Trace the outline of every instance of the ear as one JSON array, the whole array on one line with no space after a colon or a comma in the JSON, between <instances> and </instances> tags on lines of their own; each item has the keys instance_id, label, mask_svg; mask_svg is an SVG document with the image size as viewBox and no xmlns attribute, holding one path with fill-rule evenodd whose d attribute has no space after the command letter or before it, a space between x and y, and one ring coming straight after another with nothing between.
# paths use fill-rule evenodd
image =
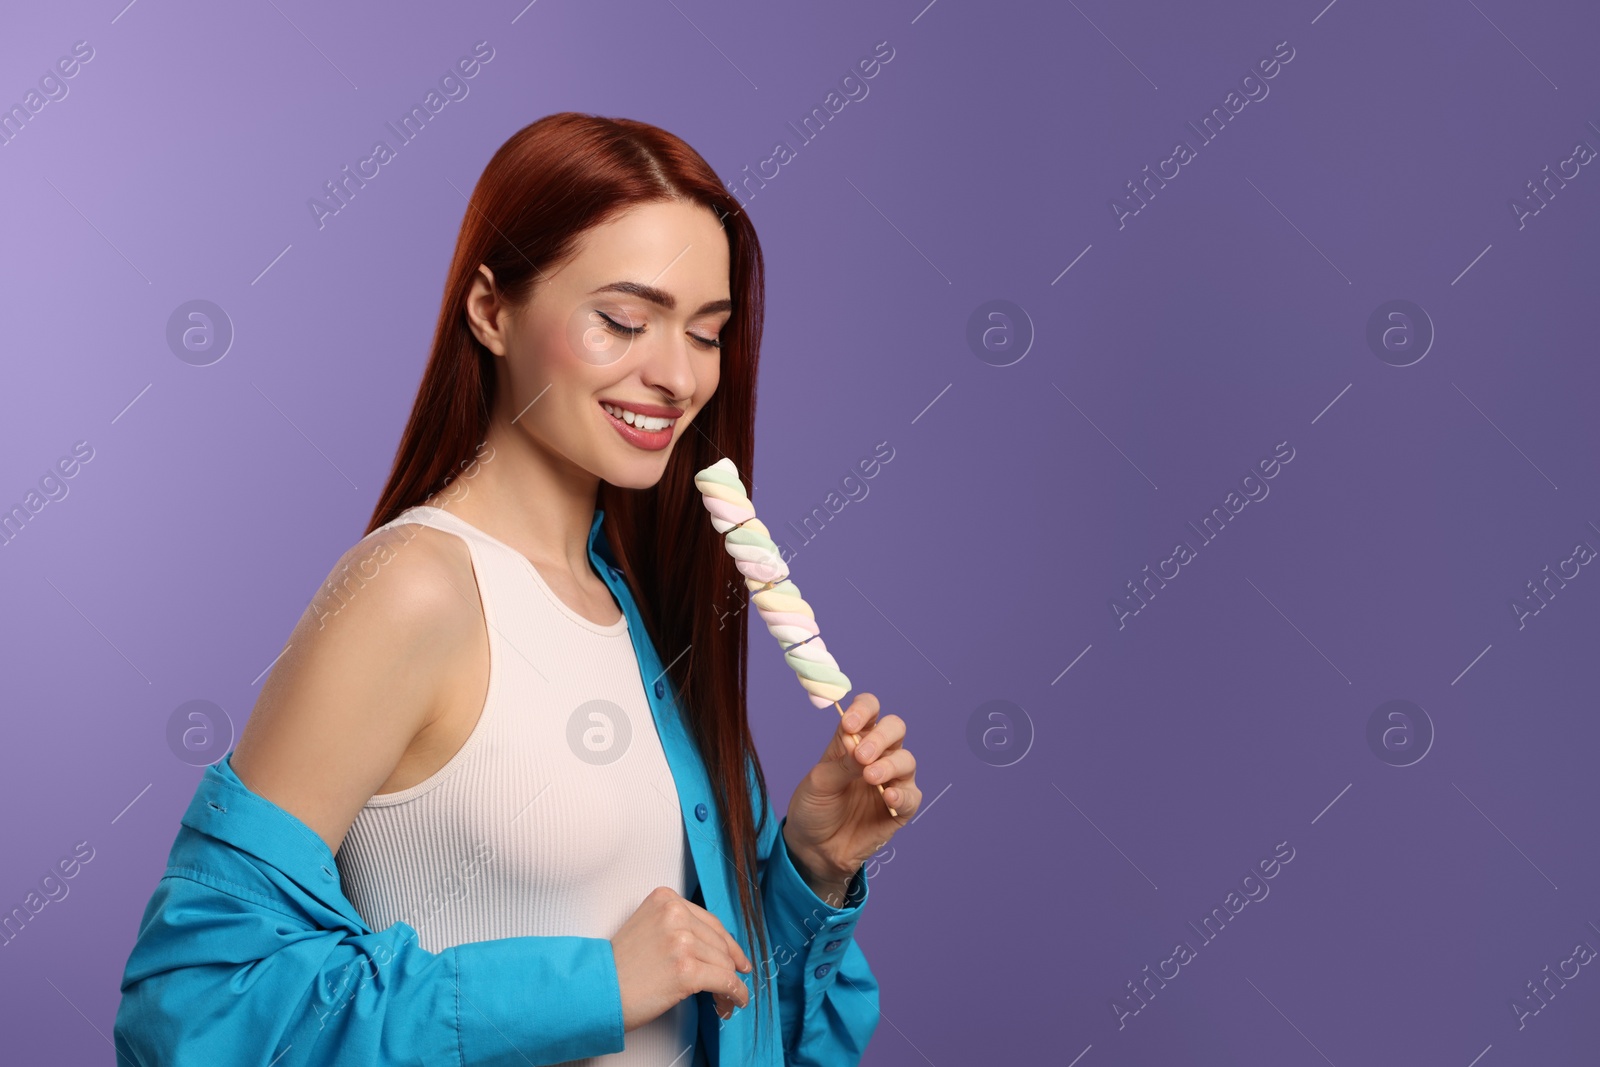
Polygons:
<instances>
[{"instance_id":1,"label":"ear","mask_svg":"<svg viewBox=\"0 0 1600 1067\"><path fill-rule=\"evenodd\" d=\"M508 309L497 289L492 273L487 266L479 264L465 303L465 314L470 329L481 344L496 356L506 356L507 342L504 326Z\"/></svg>"}]
</instances>

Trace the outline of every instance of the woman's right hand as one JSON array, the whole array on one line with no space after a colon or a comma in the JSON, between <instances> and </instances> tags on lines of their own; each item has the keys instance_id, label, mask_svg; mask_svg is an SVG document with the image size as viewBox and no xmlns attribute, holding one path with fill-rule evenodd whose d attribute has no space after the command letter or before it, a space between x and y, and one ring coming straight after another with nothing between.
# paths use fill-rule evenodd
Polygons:
<instances>
[{"instance_id":1,"label":"woman's right hand","mask_svg":"<svg viewBox=\"0 0 1600 1067\"><path fill-rule=\"evenodd\" d=\"M632 1030L658 1017L685 998L700 991L712 991L718 1016L726 1019L750 1001L750 990L738 973L754 970L746 954L715 916L664 885L652 890L611 940L620 989L624 1031Z\"/></svg>"}]
</instances>

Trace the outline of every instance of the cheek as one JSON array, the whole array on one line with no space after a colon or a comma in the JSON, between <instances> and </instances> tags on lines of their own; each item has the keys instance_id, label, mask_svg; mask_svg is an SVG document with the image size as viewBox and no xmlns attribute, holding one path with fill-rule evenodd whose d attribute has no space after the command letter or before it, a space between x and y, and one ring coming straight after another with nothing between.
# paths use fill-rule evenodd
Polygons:
<instances>
[{"instance_id":1,"label":"cheek","mask_svg":"<svg viewBox=\"0 0 1600 1067\"><path fill-rule=\"evenodd\" d=\"M698 383L698 391L703 394L702 407L714 395L720 383L720 357L699 376Z\"/></svg>"},{"instance_id":2,"label":"cheek","mask_svg":"<svg viewBox=\"0 0 1600 1067\"><path fill-rule=\"evenodd\" d=\"M579 304L566 318L560 330L536 329L547 352L551 353L552 371L571 364L601 368L612 366L627 356L635 342L634 338L618 334L606 326L601 317L586 305Z\"/></svg>"},{"instance_id":3,"label":"cheek","mask_svg":"<svg viewBox=\"0 0 1600 1067\"><path fill-rule=\"evenodd\" d=\"M559 323L541 323L525 331L520 339L522 343L519 347L519 367L526 372L532 372L544 378L560 374L575 361L569 353L571 339L568 335L571 331L562 329Z\"/></svg>"}]
</instances>

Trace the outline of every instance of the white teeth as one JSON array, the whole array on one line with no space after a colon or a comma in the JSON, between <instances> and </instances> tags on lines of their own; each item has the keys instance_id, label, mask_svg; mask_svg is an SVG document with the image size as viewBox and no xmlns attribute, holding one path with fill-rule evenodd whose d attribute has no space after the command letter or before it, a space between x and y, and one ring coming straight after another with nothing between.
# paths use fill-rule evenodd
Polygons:
<instances>
[{"instance_id":1,"label":"white teeth","mask_svg":"<svg viewBox=\"0 0 1600 1067\"><path fill-rule=\"evenodd\" d=\"M647 432L657 432L672 426L671 420L640 415L630 410L603 403L602 408L613 416L627 423Z\"/></svg>"}]
</instances>

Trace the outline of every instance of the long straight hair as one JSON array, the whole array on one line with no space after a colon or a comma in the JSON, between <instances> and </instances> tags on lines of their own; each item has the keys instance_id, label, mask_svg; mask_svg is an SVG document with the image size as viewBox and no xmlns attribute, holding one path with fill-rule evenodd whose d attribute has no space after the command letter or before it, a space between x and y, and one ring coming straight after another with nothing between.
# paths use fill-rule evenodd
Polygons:
<instances>
[{"instance_id":1,"label":"long straight hair","mask_svg":"<svg viewBox=\"0 0 1600 1067\"><path fill-rule=\"evenodd\" d=\"M479 264L488 265L498 290L514 305L527 299L533 280L574 253L583 232L640 203L677 199L705 205L719 218L729 242L731 315L723 330L719 387L674 449L658 485L635 491L601 482L598 505L604 512L603 531L673 685L711 782L735 871L747 945L756 946L753 1001L761 987L768 942L756 880L759 836L767 822L768 792L746 716L747 631L743 621L727 626L717 603L724 590L746 587L706 515L693 481L694 473L726 456L751 478L756 379L763 306L763 260L754 227L704 159L682 139L647 123L564 111L547 116L519 130L494 153L470 197L446 282L429 358L391 472L368 523L369 533L445 487L485 437L497 390L493 358L468 327L464 308Z\"/></svg>"}]
</instances>

